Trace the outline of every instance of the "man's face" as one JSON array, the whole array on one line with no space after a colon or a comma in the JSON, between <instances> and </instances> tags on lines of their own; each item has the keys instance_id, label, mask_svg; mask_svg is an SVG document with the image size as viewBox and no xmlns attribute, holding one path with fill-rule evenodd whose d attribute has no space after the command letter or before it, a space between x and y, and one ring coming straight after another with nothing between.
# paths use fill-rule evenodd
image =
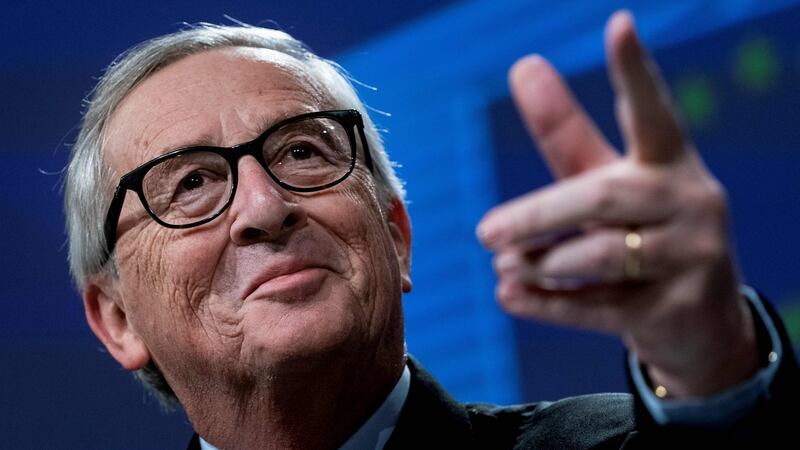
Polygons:
<instances>
[{"instance_id":1,"label":"man's face","mask_svg":"<svg viewBox=\"0 0 800 450\"><path fill-rule=\"evenodd\" d=\"M180 398L183 386L200 386L234 378L244 382L250 377L309 373L335 361L347 361L354 355L364 361L403 353L401 294L408 271L407 256L409 235L402 205L381 208L372 176L364 166L361 148L356 169L348 179L329 190L306 194L289 192L276 185L252 156L243 157L238 163L239 181L234 201L220 217L205 225L183 230L164 228L149 217L134 194L128 193L120 220L115 258L120 278L106 282L103 289L123 311L130 330L142 341L142 351L155 360ZM192 145L230 146L251 140L280 119L333 107L325 94L289 70L296 65L289 57L267 50L232 48L194 54L165 67L142 82L117 108L109 124L105 147L105 162L121 174L171 149Z\"/></svg>"}]
</instances>

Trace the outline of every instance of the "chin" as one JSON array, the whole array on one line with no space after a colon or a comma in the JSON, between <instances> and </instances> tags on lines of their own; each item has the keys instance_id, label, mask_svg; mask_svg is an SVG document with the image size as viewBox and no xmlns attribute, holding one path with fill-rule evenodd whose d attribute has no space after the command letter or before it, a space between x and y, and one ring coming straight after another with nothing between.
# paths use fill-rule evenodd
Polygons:
<instances>
[{"instance_id":1,"label":"chin","mask_svg":"<svg viewBox=\"0 0 800 450\"><path fill-rule=\"evenodd\" d=\"M253 366L277 375L283 373L317 372L321 370L330 369L332 364L349 361L358 356L369 345L366 341L370 335L367 318L360 315L363 311L356 303L312 300L306 299L301 302L278 303L264 302L250 306L242 323L242 354Z\"/></svg>"}]
</instances>

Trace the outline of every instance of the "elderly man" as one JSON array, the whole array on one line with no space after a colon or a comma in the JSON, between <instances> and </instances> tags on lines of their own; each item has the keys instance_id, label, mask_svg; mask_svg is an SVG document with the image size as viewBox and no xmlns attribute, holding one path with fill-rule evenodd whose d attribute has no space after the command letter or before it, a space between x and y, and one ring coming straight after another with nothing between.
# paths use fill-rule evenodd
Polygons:
<instances>
[{"instance_id":1,"label":"elderly man","mask_svg":"<svg viewBox=\"0 0 800 450\"><path fill-rule=\"evenodd\" d=\"M410 226L400 184L373 125L349 83L332 64L312 54L286 33L251 27L201 26L145 42L114 62L93 93L69 166L66 194L72 272L82 292L88 324L114 358L156 392L164 403L180 403L196 431L193 448L486 448L655 446L666 441L756 437L796 394L796 386L785 379L796 369L787 342L754 291L741 287L728 241L724 195L680 130L664 87L637 40L630 15L618 12L608 23L607 44L611 77L618 96L617 110L628 150L623 157L610 147L575 103L557 73L539 57L524 58L511 71L511 85L518 107L560 182L492 210L477 228L480 240L495 253L499 303L512 314L620 334L631 354L636 401L625 395L602 395L512 407L458 404L412 359L407 358L403 337L402 293L410 291Z\"/></svg>"}]
</instances>

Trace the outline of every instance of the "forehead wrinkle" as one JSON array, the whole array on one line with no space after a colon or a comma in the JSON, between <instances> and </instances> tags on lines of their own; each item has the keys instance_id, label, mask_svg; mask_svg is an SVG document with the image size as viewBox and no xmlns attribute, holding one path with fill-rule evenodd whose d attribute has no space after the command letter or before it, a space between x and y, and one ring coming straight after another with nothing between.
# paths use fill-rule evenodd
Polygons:
<instances>
[{"instance_id":1,"label":"forehead wrinkle","mask_svg":"<svg viewBox=\"0 0 800 450\"><path fill-rule=\"evenodd\" d=\"M211 50L208 53L221 53L231 64L241 60L246 64L255 64L254 77L261 71L261 66L267 65L264 69L274 73L267 79L259 78L251 85L234 85L228 90L229 95L243 99L240 105L233 108L233 113L221 109L217 115L221 133L220 138L211 133L206 136L210 142L203 144L225 147L231 147L254 139L277 122L298 114L320 110L325 105L332 104L316 79L308 73L308 69L290 56L272 50L235 47ZM240 125L245 134L233 132L241 129L234 125ZM262 98L266 96L270 99L268 105Z\"/></svg>"},{"instance_id":2,"label":"forehead wrinkle","mask_svg":"<svg viewBox=\"0 0 800 450\"><path fill-rule=\"evenodd\" d=\"M316 96L311 94L305 85L294 83L281 90L283 95L276 97L275 87L270 86L271 91L270 105L253 107L234 108L233 114L225 111L219 111L219 121L224 142L223 146L229 147L246 142L255 138L278 122L296 115L321 110L321 105ZM231 131L240 128L235 126L234 121L249 133L245 135ZM253 96L257 99L262 91L256 90Z\"/></svg>"},{"instance_id":3,"label":"forehead wrinkle","mask_svg":"<svg viewBox=\"0 0 800 450\"><path fill-rule=\"evenodd\" d=\"M103 150L106 154L112 153L112 167L116 166L123 174L157 156L179 148L197 145L214 145L214 135L208 129L198 134L190 135L197 132L195 127L187 127L191 133L181 134L176 135L175 142L166 141L162 143L157 142L165 133L173 131L178 124L189 122L197 117L196 113L179 119L169 118L170 114L181 109L176 107L157 116L151 120L146 120L143 128L139 130L128 128L119 123L118 109L112 116L109 132L105 133L103 141Z\"/></svg>"},{"instance_id":4,"label":"forehead wrinkle","mask_svg":"<svg viewBox=\"0 0 800 450\"><path fill-rule=\"evenodd\" d=\"M187 126L185 133L180 133L179 126L203 114L196 113L180 118L182 107L175 106L159 114L152 120L148 120L138 136L129 136L116 144L127 147L126 141L136 143L135 149L146 158L135 158L138 162L131 169L158 155L180 148L205 145L212 146L233 146L253 139L278 121L294 115L327 108L333 104L320 82L299 62L286 55L262 49L227 48L208 51L223 53L232 64L237 60L259 65L267 64L268 69L277 73L268 82L262 78L250 86L234 85L228 89L229 95L259 100L261 95L269 95L269 105L254 106L252 101L242 101L242 107L234 108L235 114L229 115L242 126L246 134L229 132L234 124L223 117L225 110L219 110L219 120ZM171 76L160 82L172 85L178 91L196 89L198 83L212 82L220 75L212 72L209 79L193 79L194 83L185 83L185 78ZM151 107L158 106L157 110L164 107L162 99L150 99ZM157 144L158 139L169 132L173 133L172 140ZM120 103L121 107L138 94L135 89ZM117 123L117 134L125 129L124 125ZM111 149L115 154L129 149ZM112 120L120 108L112 113ZM151 76L160 76L157 72Z\"/></svg>"},{"instance_id":5,"label":"forehead wrinkle","mask_svg":"<svg viewBox=\"0 0 800 450\"><path fill-rule=\"evenodd\" d=\"M271 107L264 110L258 110L256 120L262 131L278 121L299 113L334 108L335 102L322 82L309 72L310 68L292 57L270 49L258 49L246 47L235 47L218 50L234 57L269 66L270 70L277 72L281 75L268 86L269 89L290 92L301 92L300 97L309 104L314 106L306 111L288 111L276 112L276 108ZM259 93L264 86L253 89Z\"/></svg>"},{"instance_id":6,"label":"forehead wrinkle","mask_svg":"<svg viewBox=\"0 0 800 450\"><path fill-rule=\"evenodd\" d=\"M191 132L177 136L177 138L173 138L174 142L167 141L163 144L159 144L156 153L159 155L179 148L203 145L216 145L217 143L213 132L207 128L199 129L193 126L189 126ZM196 118L199 114L195 114L170 123L161 120L152 122L142 133L145 137L149 128L159 126L156 133L147 140L149 143L148 147L153 147L153 143L157 141L164 134L170 132L174 132L178 125L189 122ZM150 148L143 147L145 152Z\"/></svg>"}]
</instances>

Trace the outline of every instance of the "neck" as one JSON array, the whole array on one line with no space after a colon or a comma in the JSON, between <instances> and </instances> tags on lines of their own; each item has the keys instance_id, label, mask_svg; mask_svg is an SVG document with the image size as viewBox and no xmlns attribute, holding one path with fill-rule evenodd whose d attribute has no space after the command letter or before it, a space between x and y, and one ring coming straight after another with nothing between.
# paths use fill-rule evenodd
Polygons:
<instances>
[{"instance_id":1,"label":"neck","mask_svg":"<svg viewBox=\"0 0 800 450\"><path fill-rule=\"evenodd\" d=\"M356 365L352 362L323 364L324 370L313 370L306 373L272 374L249 383L246 389L242 389L242 381L208 384L206 389L194 384L188 396L177 392L196 431L206 440L221 449L262 449L266 448L295 449L319 449L336 448L358 429L380 405L391 391L402 373L404 362L401 352L400 358L385 358L362 361Z\"/></svg>"}]
</instances>

